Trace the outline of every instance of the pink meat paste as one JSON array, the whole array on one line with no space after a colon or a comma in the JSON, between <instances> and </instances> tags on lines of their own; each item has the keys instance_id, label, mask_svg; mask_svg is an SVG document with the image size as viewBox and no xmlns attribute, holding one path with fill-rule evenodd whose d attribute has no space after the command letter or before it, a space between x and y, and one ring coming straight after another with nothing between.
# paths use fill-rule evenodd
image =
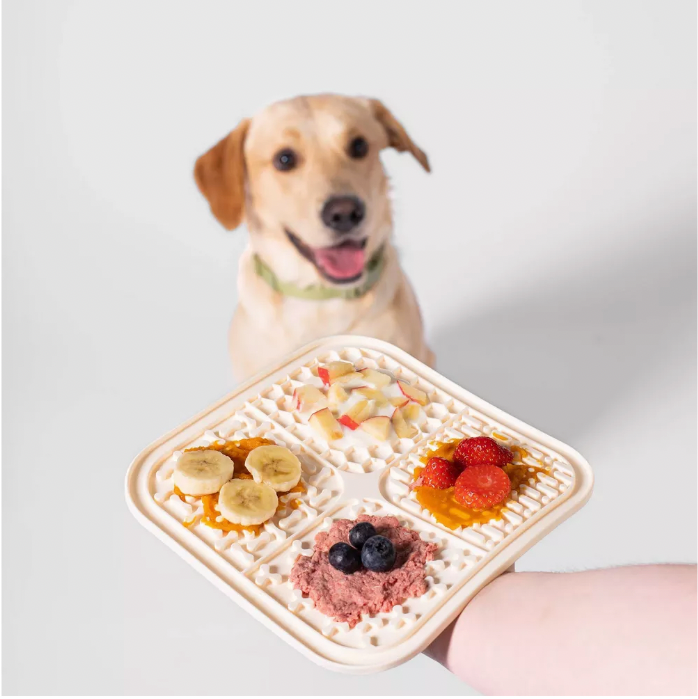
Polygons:
<instances>
[{"instance_id":1,"label":"pink meat paste","mask_svg":"<svg viewBox=\"0 0 698 699\"><path fill-rule=\"evenodd\" d=\"M289 580L306 597L310 596L318 610L340 622L347 622L352 628L360 621L362 615L388 611L408 598L421 596L427 589L424 566L426 562L433 559L437 545L422 541L417 533L400 525L397 518L360 515L356 521L341 519L334 522L329 531L319 533L315 539L315 548L312 556L299 556L295 562ZM330 566L327 551L337 542L349 542L349 532L357 522L369 521L379 534L391 540L396 550L396 563L391 571L379 573L363 569L348 575Z\"/></svg>"}]
</instances>

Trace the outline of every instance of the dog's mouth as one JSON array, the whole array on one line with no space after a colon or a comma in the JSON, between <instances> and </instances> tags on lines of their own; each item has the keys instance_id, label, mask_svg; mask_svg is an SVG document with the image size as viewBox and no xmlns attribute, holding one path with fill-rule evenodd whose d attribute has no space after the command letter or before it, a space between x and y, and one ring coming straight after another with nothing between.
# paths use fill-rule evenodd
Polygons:
<instances>
[{"instance_id":1,"label":"dog's mouth","mask_svg":"<svg viewBox=\"0 0 698 699\"><path fill-rule=\"evenodd\" d=\"M312 262L323 276L332 283L343 284L354 282L361 278L365 267L365 250L368 239L356 240L347 240L335 246L318 248L314 248L306 244L290 231L286 229L285 231L289 239L299 252L307 259Z\"/></svg>"}]
</instances>

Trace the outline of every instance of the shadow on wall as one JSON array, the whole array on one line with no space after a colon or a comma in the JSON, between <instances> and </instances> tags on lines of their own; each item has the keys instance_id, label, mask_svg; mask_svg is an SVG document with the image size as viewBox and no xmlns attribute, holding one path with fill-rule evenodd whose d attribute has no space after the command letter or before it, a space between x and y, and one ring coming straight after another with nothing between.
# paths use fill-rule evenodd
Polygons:
<instances>
[{"instance_id":1,"label":"shadow on wall","mask_svg":"<svg viewBox=\"0 0 698 699\"><path fill-rule=\"evenodd\" d=\"M572 268L564 279L546 280L545 270L504 302L482 310L462 311L459 321L433 333L438 370L478 396L541 429L574 445L601 419L612 404L628 396L640 378L671 365L692 366L696 356L696 250L695 233L692 221L672 232L673 236L658 234L651 248L627 249L621 257L598 259L592 267Z\"/></svg>"}]
</instances>

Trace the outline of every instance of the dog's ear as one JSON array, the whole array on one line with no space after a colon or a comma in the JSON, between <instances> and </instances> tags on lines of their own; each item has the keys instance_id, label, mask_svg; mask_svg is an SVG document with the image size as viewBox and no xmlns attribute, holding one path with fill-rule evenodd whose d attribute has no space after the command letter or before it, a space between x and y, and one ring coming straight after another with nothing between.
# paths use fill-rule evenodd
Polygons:
<instances>
[{"instance_id":1,"label":"dog's ear","mask_svg":"<svg viewBox=\"0 0 698 699\"><path fill-rule=\"evenodd\" d=\"M374 116L381 124L384 128L388 136L389 147L390 146L401 152L407 151L411 153L427 172L431 172L427 156L412 140L404 128L383 103L376 99L369 99L369 104Z\"/></svg>"},{"instance_id":2,"label":"dog's ear","mask_svg":"<svg viewBox=\"0 0 698 699\"><path fill-rule=\"evenodd\" d=\"M194 172L195 180L200 190L209 202L212 213L226 229L232 230L239 226L243 217L245 201L245 167L243 150L245 138L249 127L249 120L245 119L235 129L196 161Z\"/></svg>"}]
</instances>

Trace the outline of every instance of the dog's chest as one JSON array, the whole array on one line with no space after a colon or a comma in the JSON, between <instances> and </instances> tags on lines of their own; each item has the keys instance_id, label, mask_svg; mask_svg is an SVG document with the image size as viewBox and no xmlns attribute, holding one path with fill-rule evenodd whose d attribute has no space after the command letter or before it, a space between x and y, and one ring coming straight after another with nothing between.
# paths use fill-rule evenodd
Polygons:
<instances>
[{"instance_id":1,"label":"dog's chest","mask_svg":"<svg viewBox=\"0 0 698 699\"><path fill-rule=\"evenodd\" d=\"M332 299L319 302L310 302L299 299L285 298L281 305L281 319L289 337L298 338L305 341L309 334L316 336L318 332L322 335L340 334L349 330L370 312L370 304L366 298L351 301L343 299Z\"/></svg>"}]
</instances>

